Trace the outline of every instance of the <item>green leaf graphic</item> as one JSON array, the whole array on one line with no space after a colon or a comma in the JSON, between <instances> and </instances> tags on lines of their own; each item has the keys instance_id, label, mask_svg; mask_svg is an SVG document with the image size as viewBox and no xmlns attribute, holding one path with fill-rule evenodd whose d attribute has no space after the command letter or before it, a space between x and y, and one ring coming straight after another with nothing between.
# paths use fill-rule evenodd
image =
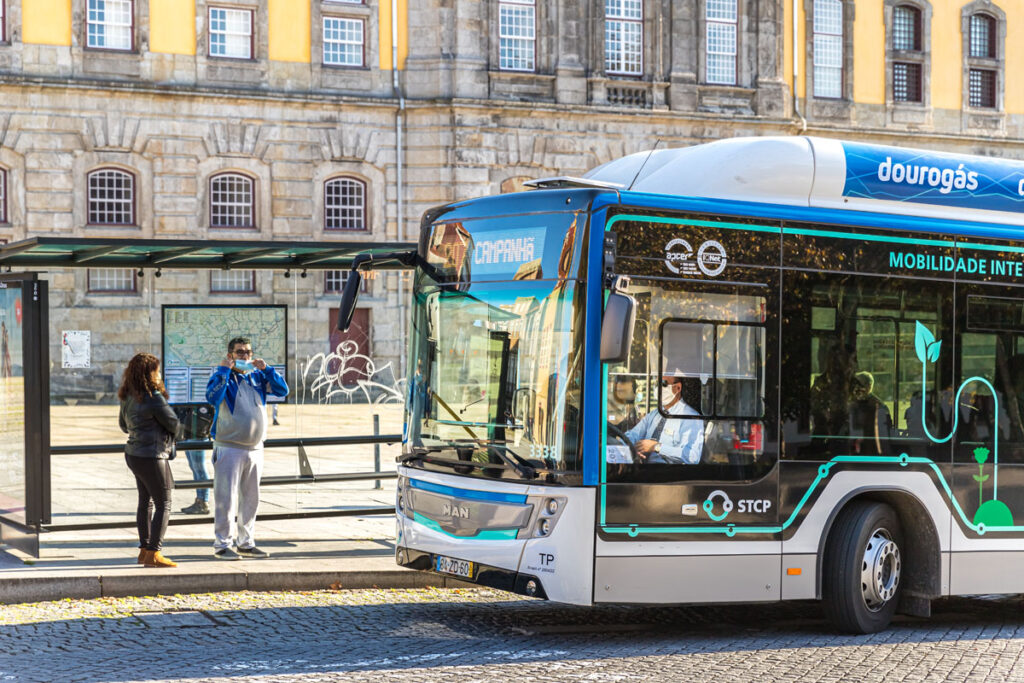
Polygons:
<instances>
[{"instance_id":1,"label":"green leaf graphic","mask_svg":"<svg viewBox=\"0 0 1024 683\"><path fill-rule=\"evenodd\" d=\"M937 341L932 344L928 345L927 350L927 357L929 361L934 362L938 360L940 353L941 341Z\"/></svg>"},{"instance_id":2,"label":"green leaf graphic","mask_svg":"<svg viewBox=\"0 0 1024 683\"><path fill-rule=\"evenodd\" d=\"M935 342L934 336L920 321L916 321L915 344L915 349L919 360L923 363L928 362L927 354L928 346Z\"/></svg>"},{"instance_id":3,"label":"green leaf graphic","mask_svg":"<svg viewBox=\"0 0 1024 683\"><path fill-rule=\"evenodd\" d=\"M978 482L981 483L989 479L990 475L973 475L973 479Z\"/></svg>"}]
</instances>

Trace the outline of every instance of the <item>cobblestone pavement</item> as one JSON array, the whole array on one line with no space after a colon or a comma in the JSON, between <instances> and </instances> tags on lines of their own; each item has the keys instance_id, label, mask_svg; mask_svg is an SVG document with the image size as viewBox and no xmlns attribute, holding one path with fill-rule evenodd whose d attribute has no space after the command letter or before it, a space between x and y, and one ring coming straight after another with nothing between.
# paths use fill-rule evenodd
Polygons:
<instances>
[{"instance_id":1,"label":"cobblestone pavement","mask_svg":"<svg viewBox=\"0 0 1024 683\"><path fill-rule=\"evenodd\" d=\"M932 619L900 618L889 631L866 638L834 634L815 603L751 606L672 608L577 608L529 600L491 590L427 589L259 593L227 593L184 596L66 601L0 607L0 681L135 681L164 680L235 681L438 681L558 681L697 680L875 681L1024 680L1024 613L1021 599L957 599L937 602Z\"/></svg>"}]
</instances>

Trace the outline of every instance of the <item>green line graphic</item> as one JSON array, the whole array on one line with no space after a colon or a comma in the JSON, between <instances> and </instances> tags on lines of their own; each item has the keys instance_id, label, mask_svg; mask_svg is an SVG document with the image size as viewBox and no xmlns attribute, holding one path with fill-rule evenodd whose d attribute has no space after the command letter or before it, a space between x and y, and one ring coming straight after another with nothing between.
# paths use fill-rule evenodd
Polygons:
<instances>
[{"instance_id":1,"label":"green line graphic","mask_svg":"<svg viewBox=\"0 0 1024 683\"><path fill-rule=\"evenodd\" d=\"M602 430L601 445L602 449L600 527L607 533L624 534L635 537L642 533L683 533L724 534L730 538L739 533L764 534L780 533L791 526L817 487L830 475L832 468L841 463L897 464L903 468L912 463L926 465L933 470L955 511L965 526L981 535L993 532L1024 532L1024 526L1014 524L1012 512L998 497L998 457L999 417L998 394L988 379L978 376L970 377L961 384L955 396L953 406L954 422L950 434L940 439L929 433L926 418L926 370L928 364L937 362L942 345L927 328L918 321L916 325L915 346L922 367L922 425L929 440L939 445L952 439L958 429L960 396L968 384L978 382L989 388L995 402L995 419L992 455L992 499L983 502L984 484L990 477L983 472L990 452L985 448L975 448L974 455L980 474L972 476L979 484L979 506L972 521L968 519L937 464L929 458L911 457L906 453L894 456L839 455L819 467L817 477L804 494L787 520L780 526L738 526L734 525L651 527L634 524L623 526L608 526L606 517L607 445L606 429ZM610 231L615 223L625 221L686 226L696 226L797 236L820 237L886 243L1024 253L1024 248L1005 245L991 245L967 242L955 237L950 240L902 237L868 232L848 233L832 230L777 227L670 217L617 214L609 219L605 229ZM606 389L608 370L605 364L602 392L603 422L607 423Z\"/></svg>"}]
</instances>

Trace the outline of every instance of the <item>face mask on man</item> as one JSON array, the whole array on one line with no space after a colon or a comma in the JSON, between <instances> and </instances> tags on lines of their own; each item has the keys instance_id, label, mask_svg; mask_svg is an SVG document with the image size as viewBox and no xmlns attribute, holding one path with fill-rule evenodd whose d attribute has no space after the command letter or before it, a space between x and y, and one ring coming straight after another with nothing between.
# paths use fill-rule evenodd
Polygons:
<instances>
[{"instance_id":1,"label":"face mask on man","mask_svg":"<svg viewBox=\"0 0 1024 683\"><path fill-rule=\"evenodd\" d=\"M244 360L235 360L234 367L238 370L243 373L251 372L255 369L255 365L252 362Z\"/></svg>"},{"instance_id":2,"label":"face mask on man","mask_svg":"<svg viewBox=\"0 0 1024 683\"><path fill-rule=\"evenodd\" d=\"M663 406L667 407L677 399L678 395L676 388L679 385L672 383L662 385L661 401Z\"/></svg>"}]
</instances>

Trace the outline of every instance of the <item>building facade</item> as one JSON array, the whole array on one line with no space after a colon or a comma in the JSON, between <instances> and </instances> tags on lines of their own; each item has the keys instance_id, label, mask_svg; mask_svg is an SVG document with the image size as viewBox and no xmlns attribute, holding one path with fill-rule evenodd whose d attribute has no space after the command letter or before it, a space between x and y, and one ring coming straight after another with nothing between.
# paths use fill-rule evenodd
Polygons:
<instances>
[{"instance_id":1,"label":"building facade","mask_svg":"<svg viewBox=\"0 0 1024 683\"><path fill-rule=\"evenodd\" d=\"M0 0L0 240L37 236L376 241L415 239L420 215L431 206L462 198L518 189L526 178L582 172L600 163L653 145L680 146L740 135L813 134L1011 157L1024 157L1024 89L1014 88L1012 65L1024 60L1024 5L1001 0L417 0ZM300 360L332 349L340 339L330 329L343 272L286 274L243 270L148 273L83 268L51 272L51 358L58 358L61 329L93 329L96 364L91 370L54 375L69 395L104 398L126 359L142 344L159 348L161 303L285 303L294 308L293 353ZM357 320L359 350L401 374L408 281L389 272L369 282Z\"/></svg>"}]
</instances>

